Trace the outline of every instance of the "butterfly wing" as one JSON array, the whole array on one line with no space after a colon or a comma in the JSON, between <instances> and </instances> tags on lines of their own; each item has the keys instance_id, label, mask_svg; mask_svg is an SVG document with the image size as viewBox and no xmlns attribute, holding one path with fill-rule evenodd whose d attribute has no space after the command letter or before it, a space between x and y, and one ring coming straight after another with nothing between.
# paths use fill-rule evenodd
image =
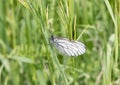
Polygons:
<instances>
[{"instance_id":1,"label":"butterfly wing","mask_svg":"<svg viewBox=\"0 0 120 85\"><path fill-rule=\"evenodd\" d=\"M84 54L86 50L85 47L86 46L82 43L77 41L73 42L75 41L69 41L69 40L65 38L57 39L59 38L54 38L53 44L59 51L60 52L63 54L67 55L68 56L76 56Z\"/></svg>"}]
</instances>

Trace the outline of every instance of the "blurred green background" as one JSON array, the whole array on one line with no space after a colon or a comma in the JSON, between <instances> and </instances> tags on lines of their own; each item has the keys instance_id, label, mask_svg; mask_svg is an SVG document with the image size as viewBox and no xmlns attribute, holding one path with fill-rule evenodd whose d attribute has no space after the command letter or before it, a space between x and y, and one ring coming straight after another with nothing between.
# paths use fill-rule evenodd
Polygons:
<instances>
[{"instance_id":1,"label":"blurred green background","mask_svg":"<svg viewBox=\"0 0 120 85\"><path fill-rule=\"evenodd\" d=\"M62 0L0 0L0 85L120 85L120 68L119 55L118 50L120 46L118 32L120 31L119 26L120 28L120 0ZM68 38L72 40L77 40L83 42L86 46L86 53L77 57L69 57L62 55L58 54L56 50L49 44L49 39L51 35Z\"/></svg>"}]
</instances>

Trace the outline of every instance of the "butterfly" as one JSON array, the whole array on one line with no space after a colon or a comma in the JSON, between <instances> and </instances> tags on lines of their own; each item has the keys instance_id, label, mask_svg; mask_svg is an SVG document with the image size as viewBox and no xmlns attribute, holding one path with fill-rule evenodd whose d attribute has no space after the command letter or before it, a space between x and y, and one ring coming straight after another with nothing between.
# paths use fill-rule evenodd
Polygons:
<instances>
[{"instance_id":1,"label":"butterfly","mask_svg":"<svg viewBox=\"0 0 120 85\"><path fill-rule=\"evenodd\" d=\"M86 51L85 45L83 43L76 41L72 41L66 38L62 38L51 36L50 40L50 44L51 43L56 47L59 52L68 56L76 56L84 54Z\"/></svg>"}]
</instances>

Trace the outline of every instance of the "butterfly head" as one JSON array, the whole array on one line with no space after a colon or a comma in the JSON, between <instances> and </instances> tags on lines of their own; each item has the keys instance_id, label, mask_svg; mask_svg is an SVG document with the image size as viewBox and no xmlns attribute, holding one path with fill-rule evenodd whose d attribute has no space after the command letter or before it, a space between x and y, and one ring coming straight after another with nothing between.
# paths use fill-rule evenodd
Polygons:
<instances>
[{"instance_id":1,"label":"butterfly head","mask_svg":"<svg viewBox=\"0 0 120 85\"><path fill-rule=\"evenodd\" d=\"M50 43L53 43L54 41L54 36L52 34L50 38Z\"/></svg>"}]
</instances>

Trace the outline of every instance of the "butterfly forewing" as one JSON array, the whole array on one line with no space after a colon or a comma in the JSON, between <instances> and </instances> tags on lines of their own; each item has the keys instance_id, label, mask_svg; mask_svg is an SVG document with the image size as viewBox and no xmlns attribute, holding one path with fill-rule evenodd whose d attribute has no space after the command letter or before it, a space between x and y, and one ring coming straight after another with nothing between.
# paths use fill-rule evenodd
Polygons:
<instances>
[{"instance_id":1,"label":"butterfly forewing","mask_svg":"<svg viewBox=\"0 0 120 85\"><path fill-rule=\"evenodd\" d=\"M76 56L84 54L86 50L85 47L86 46L82 43L77 41L71 41L66 38L60 38L54 37L52 36L50 40L51 42L59 51L60 52L63 54L67 55L68 56Z\"/></svg>"}]
</instances>

